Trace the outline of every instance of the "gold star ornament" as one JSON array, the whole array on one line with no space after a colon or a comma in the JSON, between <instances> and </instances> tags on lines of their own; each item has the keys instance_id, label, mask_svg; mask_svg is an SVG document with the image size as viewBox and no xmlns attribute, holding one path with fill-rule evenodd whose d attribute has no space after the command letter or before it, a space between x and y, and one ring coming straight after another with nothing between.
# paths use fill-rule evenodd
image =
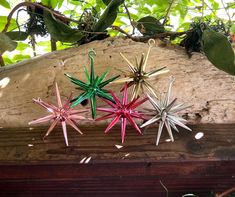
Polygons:
<instances>
[{"instance_id":1,"label":"gold star ornament","mask_svg":"<svg viewBox=\"0 0 235 197\"><path fill-rule=\"evenodd\" d=\"M129 70L127 71L119 70L126 76L111 83L128 83L128 87L132 86L133 85L132 95L132 99L137 98L140 94L144 92L144 88L145 89L149 92L157 97L155 89L151 83L149 82L155 77L162 74L166 73L170 70L166 69L166 67L156 68L150 71L146 71L146 67L149 56L151 49L155 44L155 42L152 38L148 42L149 46L146 57L145 56L143 52L142 54L139 62L137 58L135 58L135 64L132 64L121 52L120 54L125 61L127 62Z\"/></svg>"}]
</instances>

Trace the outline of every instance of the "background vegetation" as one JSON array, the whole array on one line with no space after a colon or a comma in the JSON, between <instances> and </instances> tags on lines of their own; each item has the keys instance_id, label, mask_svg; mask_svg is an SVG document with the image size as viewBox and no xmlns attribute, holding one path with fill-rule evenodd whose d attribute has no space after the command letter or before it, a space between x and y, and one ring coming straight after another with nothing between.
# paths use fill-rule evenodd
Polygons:
<instances>
[{"instance_id":1,"label":"background vegetation","mask_svg":"<svg viewBox=\"0 0 235 197\"><path fill-rule=\"evenodd\" d=\"M136 41L145 41L151 37L159 38L166 42L171 42L183 45L186 49L190 57L191 51L201 51L201 23L206 24L218 31L223 33L231 42L233 32L235 28L233 25L235 12L235 2L231 0L138 0L57 0L25 1L14 1L0 0L0 7L1 11L0 20L0 29L3 33L0 34L0 54L2 55L1 66L14 63L54 50L59 50L73 46L82 44L109 36L125 35ZM189 39L185 39L189 34L193 34ZM12 17L8 18L12 13Z\"/></svg>"}]
</instances>

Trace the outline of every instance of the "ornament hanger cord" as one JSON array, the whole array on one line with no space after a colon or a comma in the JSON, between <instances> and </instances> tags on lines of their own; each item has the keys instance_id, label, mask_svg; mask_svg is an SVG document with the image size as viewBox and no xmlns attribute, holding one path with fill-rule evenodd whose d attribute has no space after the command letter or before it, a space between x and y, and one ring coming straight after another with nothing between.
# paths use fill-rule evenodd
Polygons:
<instances>
[{"instance_id":1,"label":"ornament hanger cord","mask_svg":"<svg viewBox=\"0 0 235 197\"><path fill-rule=\"evenodd\" d=\"M95 53L94 49L91 49L88 54L89 57L94 60L95 55L96 57L96 51Z\"/></svg>"},{"instance_id":2,"label":"ornament hanger cord","mask_svg":"<svg viewBox=\"0 0 235 197\"><path fill-rule=\"evenodd\" d=\"M148 50L145 60L143 67L143 71L145 71L145 66L146 68L148 58L151 50L151 48L155 46L155 40L153 39L149 39L148 42L149 47Z\"/></svg>"}]
</instances>

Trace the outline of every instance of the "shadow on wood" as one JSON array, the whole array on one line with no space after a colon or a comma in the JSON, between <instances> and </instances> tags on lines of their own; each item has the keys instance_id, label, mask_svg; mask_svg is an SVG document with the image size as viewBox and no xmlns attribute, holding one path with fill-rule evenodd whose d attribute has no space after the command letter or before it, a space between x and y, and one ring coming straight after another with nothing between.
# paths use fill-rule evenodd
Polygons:
<instances>
[{"instance_id":1,"label":"shadow on wood","mask_svg":"<svg viewBox=\"0 0 235 197\"><path fill-rule=\"evenodd\" d=\"M170 196L176 197L186 193L194 193L203 197L212 191L222 191L234 185L235 167L235 144L234 125L225 125L201 125L191 126L193 132L182 130L178 133L174 133L175 139L175 143L165 142L168 137L165 130L161 139L159 147L155 145L156 128L149 128L145 130L144 135L138 135L132 128L128 128L125 144L121 144L120 127L115 127L107 136L103 132L106 127L100 126L81 127L85 135L81 136L71 129L68 130L71 147L65 147L61 128L57 128L47 139L44 143L42 137L45 133L47 128L36 128L0 129L0 196L105 196L166 196L166 192L162 184L167 188ZM194 139L197 132L204 132L204 137L199 140ZM124 147L117 147L114 145L121 145Z\"/></svg>"}]
</instances>

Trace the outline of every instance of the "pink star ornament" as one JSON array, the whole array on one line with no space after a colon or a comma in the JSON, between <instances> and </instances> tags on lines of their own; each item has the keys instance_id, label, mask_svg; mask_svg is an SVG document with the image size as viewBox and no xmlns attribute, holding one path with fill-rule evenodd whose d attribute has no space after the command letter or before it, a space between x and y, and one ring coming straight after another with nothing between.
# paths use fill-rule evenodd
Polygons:
<instances>
[{"instance_id":1,"label":"pink star ornament","mask_svg":"<svg viewBox=\"0 0 235 197\"><path fill-rule=\"evenodd\" d=\"M97 108L97 111L107 112L108 114L102 117L96 119L97 121L106 119L113 118L113 119L106 129L104 133L108 133L113 126L120 120L121 120L121 133L122 143L124 143L126 128L127 120L129 121L132 126L136 129L139 134L142 134L140 129L136 123L135 123L134 119L140 119L145 120L144 116L139 112L135 109L146 101L148 100L148 98L144 98L143 100L138 101L139 97L135 98L128 103L128 98L127 83L125 83L124 88L122 101L119 100L115 94L111 91L110 92L115 102L112 102L106 99L101 98L102 100L112 107L113 108Z\"/></svg>"},{"instance_id":2,"label":"pink star ornament","mask_svg":"<svg viewBox=\"0 0 235 197\"><path fill-rule=\"evenodd\" d=\"M57 106L47 103L43 101L39 98L37 99L33 99L33 101L41 106L47 110L50 114L30 122L29 121L29 125L36 124L44 122L51 121L51 124L47 132L44 137L44 138L48 136L50 134L57 124L61 124L62 125L63 133L65 141L66 146L70 145L69 144L68 141L66 124L68 124L81 134L83 134L80 129L76 126L76 121L78 120L82 120L86 119L85 117L78 115L85 112L87 112L87 110L77 110L70 108L71 105L72 93L69 98L62 103L60 94L57 83L55 83L56 93L57 102Z\"/></svg>"}]
</instances>

